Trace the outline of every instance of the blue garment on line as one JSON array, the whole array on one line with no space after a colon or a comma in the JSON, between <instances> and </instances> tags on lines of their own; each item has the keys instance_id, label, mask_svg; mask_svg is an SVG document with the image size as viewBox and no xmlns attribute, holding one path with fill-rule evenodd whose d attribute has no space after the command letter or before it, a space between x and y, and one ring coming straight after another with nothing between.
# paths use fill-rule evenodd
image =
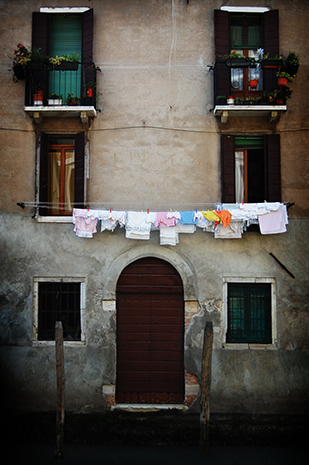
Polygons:
<instances>
[{"instance_id":1,"label":"blue garment on line","mask_svg":"<svg viewBox=\"0 0 309 465\"><path fill-rule=\"evenodd\" d=\"M197 224L198 219L196 218L194 218L195 212L193 211L183 211L185 212L180 212L181 216L180 223L186 225L184 224L188 225Z\"/></svg>"}]
</instances>

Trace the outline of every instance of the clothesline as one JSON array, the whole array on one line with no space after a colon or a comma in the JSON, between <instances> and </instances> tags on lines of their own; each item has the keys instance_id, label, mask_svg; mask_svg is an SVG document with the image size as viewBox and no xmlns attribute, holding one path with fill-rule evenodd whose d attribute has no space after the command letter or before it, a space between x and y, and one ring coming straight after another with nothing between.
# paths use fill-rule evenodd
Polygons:
<instances>
[{"instance_id":1,"label":"clothesline","mask_svg":"<svg viewBox=\"0 0 309 465\"><path fill-rule=\"evenodd\" d=\"M184 233L191 234L195 232L197 227L214 234L214 238L231 239L241 238L244 231L252 224L259 224L261 234L275 234L287 232L288 217L286 205L278 202L272 203L265 202L253 204L216 204L216 208L207 210L177 211L165 211L161 212L121 210L101 210L78 208L73 209L73 217L74 231L78 237L91 238L96 231L100 221L100 231L114 231L117 226L126 230L126 239L149 240L151 231L160 230L160 245L176 245L179 241L179 234Z\"/></svg>"}]
</instances>

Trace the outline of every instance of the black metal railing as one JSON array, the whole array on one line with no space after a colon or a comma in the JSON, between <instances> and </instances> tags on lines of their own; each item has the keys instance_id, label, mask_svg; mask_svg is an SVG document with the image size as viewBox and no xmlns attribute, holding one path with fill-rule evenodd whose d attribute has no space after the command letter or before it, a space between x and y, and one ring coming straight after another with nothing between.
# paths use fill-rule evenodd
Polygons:
<instances>
[{"instance_id":1,"label":"black metal railing","mask_svg":"<svg viewBox=\"0 0 309 465\"><path fill-rule=\"evenodd\" d=\"M51 66L48 64L40 63L34 68L27 66L25 72L25 106L46 106L48 105L53 106L60 105L91 106L96 107L97 96L96 81L96 68L94 63L65 62L58 66Z\"/></svg>"},{"instance_id":2,"label":"black metal railing","mask_svg":"<svg viewBox=\"0 0 309 465\"><path fill-rule=\"evenodd\" d=\"M261 66L255 66L252 72L250 64L247 66L231 67L223 60L218 60L213 67L214 75L214 106L219 105L226 105L226 101L230 95L234 98L236 104L273 105L279 103L278 98L282 92L279 93L276 75L277 67L273 67L265 68ZM250 87L252 79L256 80L258 87ZM286 98L283 99L285 104Z\"/></svg>"}]
</instances>

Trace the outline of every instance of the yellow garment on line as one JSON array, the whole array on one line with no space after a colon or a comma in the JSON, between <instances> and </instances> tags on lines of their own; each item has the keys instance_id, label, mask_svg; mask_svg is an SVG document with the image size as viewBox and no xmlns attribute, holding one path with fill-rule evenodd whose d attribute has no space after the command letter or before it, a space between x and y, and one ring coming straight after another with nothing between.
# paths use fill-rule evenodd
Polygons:
<instances>
[{"instance_id":1,"label":"yellow garment on line","mask_svg":"<svg viewBox=\"0 0 309 465\"><path fill-rule=\"evenodd\" d=\"M203 214L205 218L209 221L221 222L221 221L218 215L212 211L205 211L207 212L202 211Z\"/></svg>"}]
</instances>

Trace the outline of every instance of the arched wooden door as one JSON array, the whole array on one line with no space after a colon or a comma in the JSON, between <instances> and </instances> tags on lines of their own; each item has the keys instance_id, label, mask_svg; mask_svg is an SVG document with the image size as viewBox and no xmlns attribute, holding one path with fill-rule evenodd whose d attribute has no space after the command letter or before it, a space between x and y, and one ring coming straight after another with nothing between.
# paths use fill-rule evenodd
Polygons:
<instances>
[{"instance_id":1,"label":"arched wooden door","mask_svg":"<svg viewBox=\"0 0 309 465\"><path fill-rule=\"evenodd\" d=\"M117 285L117 362L116 403L150 403L154 404L163 403L184 403L184 306L183 287L181 277L173 266L167 262L156 258L150 257L136 260L125 268L119 278Z\"/></svg>"}]
</instances>

